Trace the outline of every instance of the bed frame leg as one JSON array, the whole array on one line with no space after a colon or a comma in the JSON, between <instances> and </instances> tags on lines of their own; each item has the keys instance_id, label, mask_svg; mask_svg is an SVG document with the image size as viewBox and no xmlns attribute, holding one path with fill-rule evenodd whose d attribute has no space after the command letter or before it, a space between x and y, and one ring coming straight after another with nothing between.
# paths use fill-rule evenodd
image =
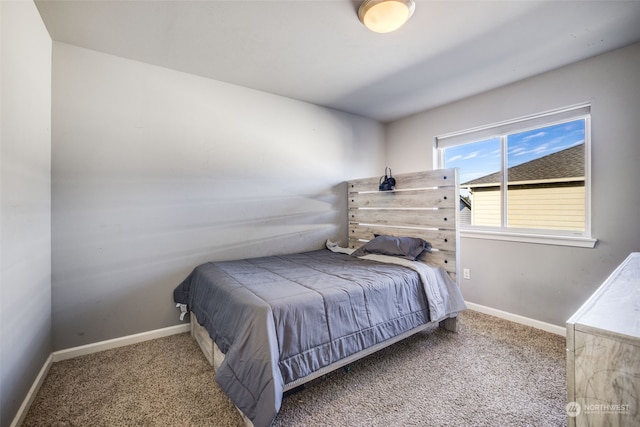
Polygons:
<instances>
[{"instance_id":1,"label":"bed frame leg","mask_svg":"<svg viewBox=\"0 0 640 427\"><path fill-rule=\"evenodd\" d=\"M454 332L458 332L458 321L457 317L452 317L454 318L448 318L443 320L439 322L439 327L440 327L449 331Z\"/></svg>"}]
</instances>

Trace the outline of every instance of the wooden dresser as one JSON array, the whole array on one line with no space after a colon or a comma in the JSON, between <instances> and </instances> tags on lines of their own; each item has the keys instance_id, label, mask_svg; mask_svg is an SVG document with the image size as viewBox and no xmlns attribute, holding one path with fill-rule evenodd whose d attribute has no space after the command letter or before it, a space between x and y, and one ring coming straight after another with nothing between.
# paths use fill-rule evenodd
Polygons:
<instances>
[{"instance_id":1,"label":"wooden dresser","mask_svg":"<svg viewBox=\"0 0 640 427\"><path fill-rule=\"evenodd\" d=\"M568 401L567 410L569 426L640 426L640 251L630 255L567 322L567 381Z\"/></svg>"}]
</instances>

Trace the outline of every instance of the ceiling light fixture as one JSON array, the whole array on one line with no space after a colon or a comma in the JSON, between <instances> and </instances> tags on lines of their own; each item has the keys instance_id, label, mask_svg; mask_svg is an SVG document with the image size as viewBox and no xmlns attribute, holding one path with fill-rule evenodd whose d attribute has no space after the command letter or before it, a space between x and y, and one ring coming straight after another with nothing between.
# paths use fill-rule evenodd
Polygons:
<instances>
[{"instance_id":1,"label":"ceiling light fixture","mask_svg":"<svg viewBox=\"0 0 640 427\"><path fill-rule=\"evenodd\" d=\"M415 4L414 0L365 0L361 5L358 11L358 16L360 20L366 27L375 32L382 33L387 33L395 30L401 27L412 15L415 9Z\"/></svg>"}]
</instances>

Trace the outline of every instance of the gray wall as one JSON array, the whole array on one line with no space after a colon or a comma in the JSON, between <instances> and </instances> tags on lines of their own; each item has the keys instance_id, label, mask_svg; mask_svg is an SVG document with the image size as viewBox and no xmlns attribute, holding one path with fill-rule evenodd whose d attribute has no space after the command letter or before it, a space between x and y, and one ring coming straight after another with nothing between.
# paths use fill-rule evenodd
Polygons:
<instances>
[{"instance_id":1,"label":"gray wall","mask_svg":"<svg viewBox=\"0 0 640 427\"><path fill-rule=\"evenodd\" d=\"M640 193L637 187L640 181L640 43L615 51L451 104L398 120L387 125L388 163L397 173L433 167L434 138L438 135L588 101L592 102L592 233L600 242L592 249L464 238L461 242L461 267L471 269L471 280L461 279L462 292L468 301L545 322L562 326L570 316L629 253L640 250L640 223L637 219L640 206Z\"/></svg>"},{"instance_id":2,"label":"gray wall","mask_svg":"<svg viewBox=\"0 0 640 427\"><path fill-rule=\"evenodd\" d=\"M384 127L375 121L252 90L55 42L53 52L53 110L52 162L53 338L57 350L178 324L178 313L172 301L172 291L197 264L211 260L232 259L321 248L327 238L340 239L346 244L346 190L342 183L348 179L379 174L384 168Z\"/></svg>"},{"instance_id":3,"label":"gray wall","mask_svg":"<svg viewBox=\"0 0 640 427\"><path fill-rule=\"evenodd\" d=\"M10 425L25 397L52 350L51 327L51 195L50 191L51 125L51 40L33 3L0 1L1 48L0 95L1 110L0 161L0 351L0 426Z\"/></svg>"}]
</instances>

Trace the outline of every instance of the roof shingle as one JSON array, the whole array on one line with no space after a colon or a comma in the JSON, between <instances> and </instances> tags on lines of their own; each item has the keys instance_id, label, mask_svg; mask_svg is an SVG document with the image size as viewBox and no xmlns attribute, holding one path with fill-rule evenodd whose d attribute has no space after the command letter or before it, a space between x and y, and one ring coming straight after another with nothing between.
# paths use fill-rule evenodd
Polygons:
<instances>
[{"instance_id":1,"label":"roof shingle","mask_svg":"<svg viewBox=\"0 0 640 427\"><path fill-rule=\"evenodd\" d=\"M584 177L584 143L583 143L546 156L512 167L508 169L509 182L522 182L544 180L560 180L564 178ZM473 186L487 184L499 184L501 179L500 171L460 184L462 186Z\"/></svg>"}]
</instances>

